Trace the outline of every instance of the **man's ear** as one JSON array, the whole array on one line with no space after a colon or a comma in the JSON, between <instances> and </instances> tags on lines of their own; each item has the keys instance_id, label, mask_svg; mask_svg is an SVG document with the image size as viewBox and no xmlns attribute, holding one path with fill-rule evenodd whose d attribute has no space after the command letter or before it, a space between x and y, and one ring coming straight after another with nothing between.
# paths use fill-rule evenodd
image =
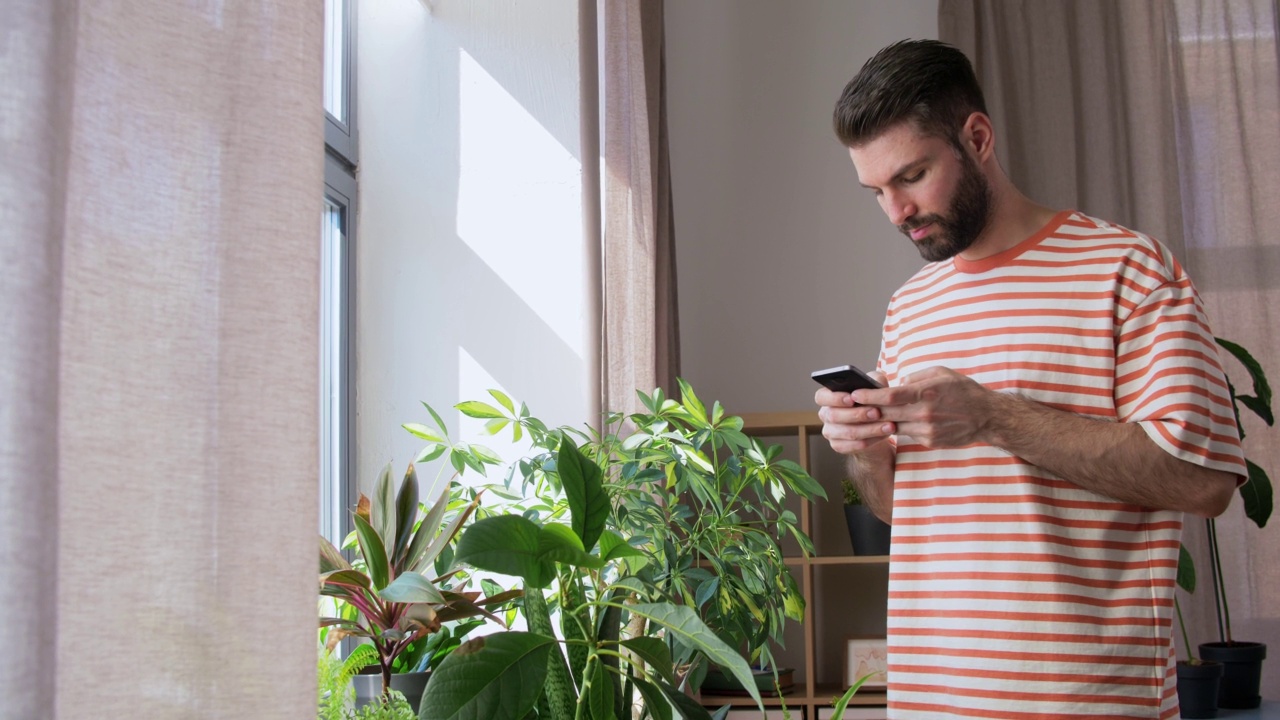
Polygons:
<instances>
[{"instance_id":1,"label":"man's ear","mask_svg":"<svg viewBox=\"0 0 1280 720\"><path fill-rule=\"evenodd\" d=\"M961 132L961 139L964 146L973 153L980 164L986 162L994 153L995 140L993 127L990 118L984 113L973 111L966 120Z\"/></svg>"}]
</instances>

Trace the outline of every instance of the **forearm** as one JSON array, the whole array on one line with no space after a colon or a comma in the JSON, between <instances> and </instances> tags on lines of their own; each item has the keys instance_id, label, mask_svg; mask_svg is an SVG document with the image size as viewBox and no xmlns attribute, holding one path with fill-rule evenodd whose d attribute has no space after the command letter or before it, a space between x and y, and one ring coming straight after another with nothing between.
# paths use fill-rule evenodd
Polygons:
<instances>
[{"instance_id":1,"label":"forearm","mask_svg":"<svg viewBox=\"0 0 1280 720\"><path fill-rule=\"evenodd\" d=\"M1177 458L1157 446L1137 424L1108 422L1067 413L1015 395L992 392L990 408L980 435L983 441L1001 448L1078 486L1107 497L1145 507L1183 511L1209 517L1219 515L1229 503L1236 485L1236 477L1230 473L1209 469Z\"/></svg>"},{"instance_id":2,"label":"forearm","mask_svg":"<svg viewBox=\"0 0 1280 720\"><path fill-rule=\"evenodd\" d=\"M895 460L895 450L889 442L881 442L865 450L848 455L848 471L866 506L870 508L874 514L886 523L892 523L893 479Z\"/></svg>"}]
</instances>

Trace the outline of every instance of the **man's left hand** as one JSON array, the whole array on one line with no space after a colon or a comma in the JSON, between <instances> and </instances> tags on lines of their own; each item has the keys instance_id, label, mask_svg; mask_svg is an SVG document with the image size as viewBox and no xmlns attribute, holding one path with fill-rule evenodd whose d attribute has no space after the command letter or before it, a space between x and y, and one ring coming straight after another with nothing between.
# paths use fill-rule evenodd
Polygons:
<instances>
[{"instance_id":1,"label":"man's left hand","mask_svg":"<svg viewBox=\"0 0 1280 720\"><path fill-rule=\"evenodd\" d=\"M964 375L943 367L932 367L905 377L899 385L887 388L855 391L852 396L856 403L881 407L882 420L896 423L897 434L909 436L929 448L948 448L961 447L980 442L998 395Z\"/></svg>"}]
</instances>

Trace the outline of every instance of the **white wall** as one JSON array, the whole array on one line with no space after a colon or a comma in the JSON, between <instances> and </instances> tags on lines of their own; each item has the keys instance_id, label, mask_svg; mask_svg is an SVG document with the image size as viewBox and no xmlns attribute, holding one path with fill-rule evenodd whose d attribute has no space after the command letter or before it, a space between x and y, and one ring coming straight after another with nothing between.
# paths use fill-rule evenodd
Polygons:
<instances>
[{"instance_id":1,"label":"white wall","mask_svg":"<svg viewBox=\"0 0 1280 720\"><path fill-rule=\"evenodd\" d=\"M865 367L875 365L884 310L892 292L924 263L915 250L889 223L869 193L858 186L852 164L831 130L832 107L846 83L876 50L900 38L937 38L937 0L847 1L702 0L666 3L667 71L681 332L682 374L705 400L719 399L734 413L811 408L815 385L808 375L812 370L850 362Z\"/></svg>"},{"instance_id":2,"label":"white wall","mask_svg":"<svg viewBox=\"0 0 1280 720\"><path fill-rule=\"evenodd\" d=\"M373 0L359 3L359 199L357 249L357 458L359 486L367 492L380 466L392 460L400 473L422 445L399 425L430 420L420 400L439 410L457 437L460 416L451 407L460 400L487 398L487 387L503 388L548 422L580 424L587 416L584 367L585 319L579 111L578 6L576 0L517 3L501 0ZM469 434L475 436L479 424L471 420Z\"/></svg>"}]
</instances>

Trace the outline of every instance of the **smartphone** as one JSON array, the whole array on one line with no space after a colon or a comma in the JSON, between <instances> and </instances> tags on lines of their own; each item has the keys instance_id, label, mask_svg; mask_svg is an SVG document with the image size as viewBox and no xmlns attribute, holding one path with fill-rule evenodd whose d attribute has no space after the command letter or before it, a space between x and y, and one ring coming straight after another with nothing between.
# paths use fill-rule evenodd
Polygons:
<instances>
[{"instance_id":1,"label":"smartphone","mask_svg":"<svg viewBox=\"0 0 1280 720\"><path fill-rule=\"evenodd\" d=\"M858 389L872 389L885 387L852 364L839 366L813 372L811 376L815 381L836 392L851 392Z\"/></svg>"}]
</instances>

